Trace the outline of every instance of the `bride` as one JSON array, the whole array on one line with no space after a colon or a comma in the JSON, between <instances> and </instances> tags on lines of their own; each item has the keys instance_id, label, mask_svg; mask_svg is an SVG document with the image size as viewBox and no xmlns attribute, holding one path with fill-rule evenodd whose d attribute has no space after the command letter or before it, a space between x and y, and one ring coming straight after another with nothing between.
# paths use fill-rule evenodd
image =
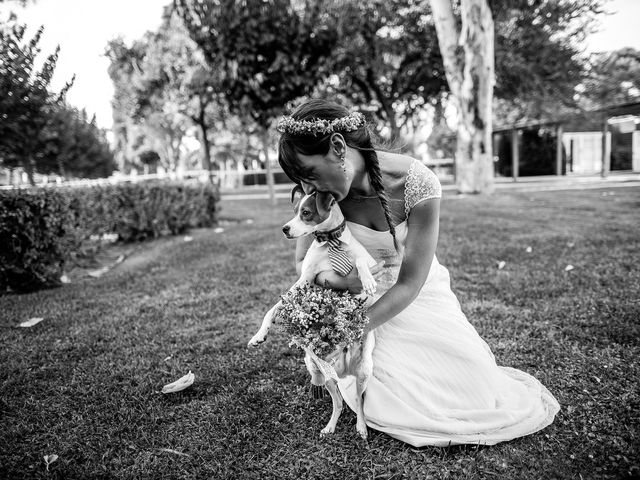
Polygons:
<instances>
[{"instance_id":1,"label":"bride","mask_svg":"<svg viewBox=\"0 0 640 480\"><path fill-rule=\"evenodd\" d=\"M493 444L533 433L549 425L560 408L556 399L537 379L520 370L497 366L491 350L468 321L451 289L448 270L435 257L438 236L441 187L436 176L420 162L407 156L375 150L363 115L326 100L310 100L279 121L279 162L286 174L307 193L315 191L330 192L338 201L351 232L383 266L377 275L378 289L367 314L376 339L373 355L373 375L365 392L364 411L368 426L415 446L465 444ZM317 275L317 284L358 292L362 287L354 271L343 277L332 270ZM338 386L347 404L354 409L356 390L352 379L339 380ZM299 274L302 260L313 239L303 236L296 242L296 261Z\"/></svg>"}]
</instances>

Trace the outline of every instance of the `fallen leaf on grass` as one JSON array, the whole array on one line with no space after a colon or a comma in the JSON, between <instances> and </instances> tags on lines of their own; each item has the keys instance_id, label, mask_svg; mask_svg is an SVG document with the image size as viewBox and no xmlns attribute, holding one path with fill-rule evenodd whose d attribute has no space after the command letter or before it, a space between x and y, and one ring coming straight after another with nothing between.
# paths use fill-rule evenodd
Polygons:
<instances>
[{"instance_id":1,"label":"fallen leaf on grass","mask_svg":"<svg viewBox=\"0 0 640 480\"><path fill-rule=\"evenodd\" d=\"M18 323L18 327L21 327L26 328L31 327L41 322L45 318L39 317L35 317L30 319L19 324Z\"/></svg>"},{"instance_id":2,"label":"fallen leaf on grass","mask_svg":"<svg viewBox=\"0 0 640 480\"><path fill-rule=\"evenodd\" d=\"M224 228L219 227L214 229L214 233L220 233L224 232Z\"/></svg>"},{"instance_id":3,"label":"fallen leaf on grass","mask_svg":"<svg viewBox=\"0 0 640 480\"><path fill-rule=\"evenodd\" d=\"M87 275L88 275L94 278L98 278L105 274L109 269L109 268L110 267L106 266L99 269L88 272Z\"/></svg>"},{"instance_id":4,"label":"fallen leaf on grass","mask_svg":"<svg viewBox=\"0 0 640 480\"><path fill-rule=\"evenodd\" d=\"M184 236L183 239L184 242L190 242L194 239L192 238L194 237L186 235L188 236Z\"/></svg>"},{"instance_id":5,"label":"fallen leaf on grass","mask_svg":"<svg viewBox=\"0 0 640 480\"><path fill-rule=\"evenodd\" d=\"M162 361L166 361L165 362L171 359L172 357L173 356L168 356Z\"/></svg>"},{"instance_id":6,"label":"fallen leaf on grass","mask_svg":"<svg viewBox=\"0 0 640 480\"><path fill-rule=\"evenodd\" d=\"M506 262L504 261L499 261L497 267L500 270L504 268L506 264Z\"/></svg>"},{"instance_id":7,"label":"fallen leaf on grass","mask_svg":"<svg viewBox=\"0 0 640 480\"><path fill-rule=\"evenodd\" d=\"M177 392L185 389L194 383L195 376L190 370L187 375L185 375L176 381L166 385L162 389L162 393L164 394Z\"/></svg>"},{"instance_id":8,"label":"fallen leaf on grass","mask_svg":"<svg viewBox=\"0 0 640 480\"><path fill-rule=\"evenodd\" d=\"M50 454L52 455L46 455L43 457L46 465L46 470L49 471L49 465L53 463L58 459L58 455L54 454Z\"/></svg>"},{"instance_id":9,"label":"fallen leaf on grass","mask_svg":"<svg viewBox=\"0 0 640 480\"><path fill-rule=\"evenodd\" d=\"M123 262L125 258L125 255L121 255L115 260L114 265L116 265Z\"/></svg>"},{"instance_id":10,"label":"fallen leaf on grass","mask_svg":"<svg viewBox=\"0 0 640 480\"><path fill-rule=\"evenodd\" d=\"M108 234L106 233L101 236L102 240L110 243L114 243L118 240L119 236L119 234L115 233Z\"/></svg>"},{"instance_id":11,"label":"fallen leaf on grass","mask_svg":"<svg viewBox=\"0 0 640 480\"><path fill-rule=\"evenodd\" d=\"M177 450L166 448L160 448L156 450L182 456L191 457L191 455L177 451Z\"/></svg>"},{"instance_id":12,"label":"fallen leaf on grass","mask_svg":"<svg viewBox=\"0 0 640 480\"><path fill-rule=\"evenodd\" d=\"M574 266L572 265L568 265L565 267L565 271L568 271L566 272L573 270L574 268Z\"/></svg>"}]
</instances>

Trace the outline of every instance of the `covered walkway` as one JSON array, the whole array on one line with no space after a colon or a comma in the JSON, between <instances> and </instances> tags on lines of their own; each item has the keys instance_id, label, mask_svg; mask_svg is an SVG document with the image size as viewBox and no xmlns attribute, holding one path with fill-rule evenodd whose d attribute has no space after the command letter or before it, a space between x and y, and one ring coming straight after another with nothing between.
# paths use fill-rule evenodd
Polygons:
<instances>
[{"instance_id":1,"label":"covered walkway","mask_svg":"<svg viewBox=\"0 0 640 480\"><path fill-rule=\"evenodd\" d=\"M551 169L556 176L571 175L573 171L586 171L576 167L575 161L579 158L579 147L586 138L591 142L587 146L591 157L590 168L599 171L601 178L607 178L612 170L622 170L632 172L640 172L640 101L589 111L552 120L519 123L512 125L495 127L493 131L494 149L496 155L502 152L498 159L502 171L513 181L522 181L524 164L522 156L523 137L527 132L536 131L536 135L544 134L548 145L550 137L554 137L552 141L555 146L555 163ZM529 172L525 175L538 175L543 172L530 173L533 167L529 166ZM615 139L616 151L612 153L612 138ZM502 148L505 144L510 146L508 153ZM508 157L507 166L503 157ZM593 151L594 147L598 148L598 152ZM612 159L617 160L612 166Z\"/></svg>"}]
</instances>

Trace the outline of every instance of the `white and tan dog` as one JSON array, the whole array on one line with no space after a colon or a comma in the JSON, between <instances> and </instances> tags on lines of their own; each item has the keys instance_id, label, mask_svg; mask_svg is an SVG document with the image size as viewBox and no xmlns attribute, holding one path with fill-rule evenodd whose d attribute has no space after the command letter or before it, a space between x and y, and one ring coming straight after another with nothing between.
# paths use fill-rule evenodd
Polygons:
<instances>
[{"instance_id":1,"label":"white and tan dog","mask_svg":"<svg viewBox=\"0 0 640 480\"><path fill-rule=\"evenodd\" d=\"M299 280L292 286L291 290L307 282L313 284L318 273L332 269L328 251L329 247L325 239L339 239L344 250L348 252L363 287L363 295L373 295L377 286L370 269L377 263L361 244L351 235L339 206L331 194L318 192L306 196L298 186L292 193L292 202L295 195L297 199L294 205L295 217L282 227L286 238L293 239L304 235L313 234L317 237L307 252L303 261ZM333 433L343 406L343 399L337 387L337 379L352 376L356 377L357 398L356 396L357 431L364 439L368 438L363 409L363 396L373 368L372 353L375 343L374 335L370 331L361 343L333 352L324 359L319 359L310 349L305 349L305 363L311 375L311 382L315 389L324 385L332 396L333 408L331 419L320 434ZM264 342L276 312L282 302L278 302L266 314L259 330L248 343L249 346L256 346Z\"/></svg>"}]
</instances>

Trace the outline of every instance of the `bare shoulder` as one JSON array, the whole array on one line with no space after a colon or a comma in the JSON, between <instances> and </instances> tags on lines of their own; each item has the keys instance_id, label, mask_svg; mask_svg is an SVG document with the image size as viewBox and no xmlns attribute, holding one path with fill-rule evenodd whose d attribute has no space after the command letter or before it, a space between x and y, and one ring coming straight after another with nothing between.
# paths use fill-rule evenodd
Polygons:
<instances>
[{"instance_id":1,"label":"bare shoulder","mask_svg":"<svg viewBox=\"0 0 640 480\"><path fill-rule=\"evenodd\" d=\"M388 191L396 193L392 196L398 195L402 196L406 179L407 173L412 163L415 159L411 156L389 152L381 151L377 152L384 183Z\"/></svg>"}]
</instances>

